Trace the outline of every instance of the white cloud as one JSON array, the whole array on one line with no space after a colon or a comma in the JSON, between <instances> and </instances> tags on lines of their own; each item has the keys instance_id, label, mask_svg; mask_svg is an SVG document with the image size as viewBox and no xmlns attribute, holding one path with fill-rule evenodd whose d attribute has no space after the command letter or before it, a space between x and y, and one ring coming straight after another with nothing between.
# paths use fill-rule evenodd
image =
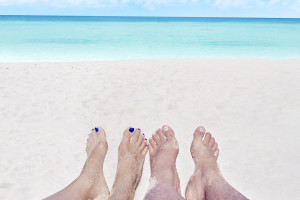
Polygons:
<instances>
[{"instance_id":1,"label":"white cloud","mask_svg":"<svg viewBox=\"0 0 300 200\"><path fill-rule=\"evenodd\" d=\"M300 11L300 0L296 0L292 6L292 8L298 11L299 13Z\"/></svg>"},{"instance_id":2,"label":"white cloud","mask_svg":"<svg viewBox=\"0 0 300 200\"><path fill-rule=\"evenodd\" d=\"M221 8L232 7L252 8L265 7L270 7L279 4L283 6L294 7L295 7L298 5L300 8L300 0L215 0L211 3L216 6Z\"/></svg>"},{"instance_id":3,"label":"white cloud","mask_svg":"<svg viewBox=\"0 0 300 200\"><path fill-rule=\"evenodd\" d=\"M223 8L231 6L229 7L261 7L265 6L266 2L262 0L215 0L214 4L215 6Z\"/></svg>"},{"instance_id":4,"label":"white cloud","mask_svg":"<svg viewBox=\"0 0 300 200\"><path fill-rule=\"evenodd\" d=\"M110 7L129 4L134 4L141 5L147 8L152 9L159 6L178 6L188 4L202 3L215 6L219 8L223 8L224 9L229 7L246 8L252 8L271 7L278 4L298 10L300 10L300 0L0 0L0 6L10 5L39 4L49 5L52 6L65 7L69 5L103 7Z\"/></svg>"},{"instance_id":5,"label":"white cloud","mask_svg":"<svg viewBox=\"0 0 300 200\"><path fill-rule=\"evenodd\" d=\"M0 5L14 5L33 4L40 3L44 4L60 6L67 5L76 5L97 6L111 6L122 5L131 3L135 4L139 4L149 8L154 7L160 5L168 6L175 5L180 5L189 3L193 3L199 0L0 0Z\"/></svg>"}]
</instances>

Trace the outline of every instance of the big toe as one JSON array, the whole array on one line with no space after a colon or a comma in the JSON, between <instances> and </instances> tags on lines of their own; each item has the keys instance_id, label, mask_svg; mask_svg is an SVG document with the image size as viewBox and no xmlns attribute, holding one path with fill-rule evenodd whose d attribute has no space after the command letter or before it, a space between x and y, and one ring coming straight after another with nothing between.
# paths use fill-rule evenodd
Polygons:
<instances>
[{"instance_id":1,"label":"big toe","mask_svg":"<svg viewBox=\"0 0 300 200\"><path fill-rule=\"evenodd\" d=\"M129 143L130 142L130 138L131 138L133 131L134 133L134 128L130 127L129 127L126 129L125 130L123 134L123 141Z\"/></svg>"},{"instance_id":2,"label":"big toe","mask_svg":"<svg viewBox=\"0 0 300 200\"><path fill-rule=\"evenodd\" d=\"M197 139L201 139L202 140L204 136L206 131L204 127L203 126L199 126L195 131L194 134L194 138Z\"/></svg>"},{"instance_id":3,"label":"big toe","mask_svg":"<svg viewBox=\"0 0 300 200\"><path fill-rule=\"evenodd\" d=\"M101 127L96 127L95 130L99 138L99 141L102 142L106 142L106 134L105 130Z\"/></svg>"},{"instance_id":4,"label":"big toe","mask_svg":"<svg viewBox=\"0 0 300 200\"><path fill-rule=\"evenodd\" d=\"M173 129L168 125L164 125L162 128L162 131L163 133L167 139L168 140L174 138L175 136Z\"/></svg>"}]
</instances>

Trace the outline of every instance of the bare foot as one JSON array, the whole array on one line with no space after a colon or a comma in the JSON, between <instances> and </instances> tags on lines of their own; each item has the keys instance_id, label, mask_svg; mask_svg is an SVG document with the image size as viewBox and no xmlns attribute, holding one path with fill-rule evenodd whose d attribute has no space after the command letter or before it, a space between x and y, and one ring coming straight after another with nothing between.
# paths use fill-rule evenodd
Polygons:
<instances>
[{"instance_id":1,"label":"bare foot","mask_svg":"<svg viewBox=\"0 0 300 200\"><path fill-rule=\"evenodd\" d=\"M192 157L195 163L195 168L194 173L190 180L186 190L186 200L200 200L205 199L205 188L214 177L220 177L220 173L216 162L219 154L218 146L214 139L209 132L206 133L205 127L199 126L194 133L194 138L190 149Z\"/></svg>"},{"instance_id":2,"label":"bare foot","mask_svg":"<svg viewBox=\"0 0 300 200\"><path fill-rule=\"evenodd\" d=\"M178 144L173 130L167 125L166 125L161 128L163 129L158 129L149 141L150 145L149 146L150 161L151 171L151 175L152 181L157 182L161 184L173 185L178 193L181 194L180 187L180 182L176 168L176 160L179 150Z\"/></svg>"},{"instance_id":3,"label":"bare foot","mask_svg":"<svg viewBox=\"0 0 300 200\"><path fill-rule=\"evenodd\" d=\"M124 200L134 199L135 190L140 180L142 174L143 166L146 154L148 150L147 146L147 142L144 136L139 129L129 128L124 131L122 140L119 147L118 164L115 181L113 185L111 198L109 199Z\"/></svg>"},{"instance_id":4,"label":"bare foot","mask_svg":"<svg viewBox=\"0 0 300 200\"><path fill-rule=\"evenodd\" d=\"M106 139L106 134L103 129L99 127L92 130L89 136L86 146L87 160L81 173L80 178L84 182L90 186L88 198L91 199L108 199L110 193L103 173L103 165L105 157L107 152L108 146Z\"/></svg>"}]
</instances>

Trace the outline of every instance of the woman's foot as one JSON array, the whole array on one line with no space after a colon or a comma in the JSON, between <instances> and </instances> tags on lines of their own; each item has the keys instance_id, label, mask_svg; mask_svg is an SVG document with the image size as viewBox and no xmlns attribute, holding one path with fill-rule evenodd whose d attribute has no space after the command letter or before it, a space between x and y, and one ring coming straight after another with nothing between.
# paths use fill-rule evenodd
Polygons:
<instances>
[{"instance_id":1,"label":"woman's foot","mask_svg":"<svg viewBox=\"0 0 300 200\"><path fill-rule=\"evenodd\" d=\"M108 149L108 145L106 139L106 134L103 129L99 127L92 130L89 136L86 146L87 160L81 173L79 179L84 181L89 187L89 196L88 194L89 199L107 199L110 193L103 173L103 165L106 154Z\"/></svg>"},{"instance_id":2,"label":"woman's foot","mask_svg":"<svg viewBox=\"0 0 300 200\"><path fill-rule=\"evenodd\" d=\"M111 198L109 199L124 200L134 199L135 190L140 180L142 174L143 166L146 154L148 150L147 146L147 142L144 136L139 129L129 128L124 131L123 138L121 142L119 147L118 164L115 181L113 185Z\"/></svg>"},{"instance_id":3,"label":"woman's foot","mask_svg":"<svg viewBox=\"0 0 300 200\"><path fill-rule=\"evenodd\" d=\"M80 175L77 179L76 179L64 189L46 198L46 200L60 200L71 199L76 200L89 199L93 199L104 200L108 199L110 193L105 180L103 172L103 165L105 157L107 152L108 146L106 139L105 131L101 128L95 128L90 134L86 146L87 155L88 155L87 159Z\"/></svg>"},{"instance_id":4,"label":"woman's foot","mask_svg":"<svg viewBox=\"0 0 300 200\"><path fill-rule=\"evenodd\" d=\"M151 184L161 184L175 187L176 191L181 195L180 187L180 183L178 175L176 168L176 160L179 150L178 144L173 130L167 125L166 125L161 128L163 129L158 129L149 141L150 166L151 168L151 177L150 181L155 182ZM150 189L154 186L150 185Z\"/></svg>"},{"instance_id":5,"label":"woman's foot","mask_svg":"<svg viewBox=\"0 0 300 200\"><path fill-rule=\"evenodd\" d=\"M205 187L214 179L221 176L217 164L217 160L219 152L218 146L214 139L209 132L206 133L205 127L199 126L194 133L194 138L190 149L193 160L194 160L195 166L194 174L192 176L187 187L186 192L186 200L200 200L205 199Z\"/></svg>"}]
</instances>

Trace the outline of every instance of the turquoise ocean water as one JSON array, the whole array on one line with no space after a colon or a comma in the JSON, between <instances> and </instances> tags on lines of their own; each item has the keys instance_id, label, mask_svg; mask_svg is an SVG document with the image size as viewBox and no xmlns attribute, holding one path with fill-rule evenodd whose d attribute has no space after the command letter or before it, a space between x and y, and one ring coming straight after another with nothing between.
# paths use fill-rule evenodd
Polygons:
<instances>
[{"instance_id":1,"label":"turquoise ocean water","mask_svg":"<svg viewBox=\"0 0 300 200\"><path fill-rule=\"evenodd\" d=\"M218 57L284 58L300 57L300 19L278 19L256 18L197 18L175 17L99 17L33 16L0 16L0 62L65 61L84 61L128 59L173 58Z\"/></svg>"}]
</instances>

